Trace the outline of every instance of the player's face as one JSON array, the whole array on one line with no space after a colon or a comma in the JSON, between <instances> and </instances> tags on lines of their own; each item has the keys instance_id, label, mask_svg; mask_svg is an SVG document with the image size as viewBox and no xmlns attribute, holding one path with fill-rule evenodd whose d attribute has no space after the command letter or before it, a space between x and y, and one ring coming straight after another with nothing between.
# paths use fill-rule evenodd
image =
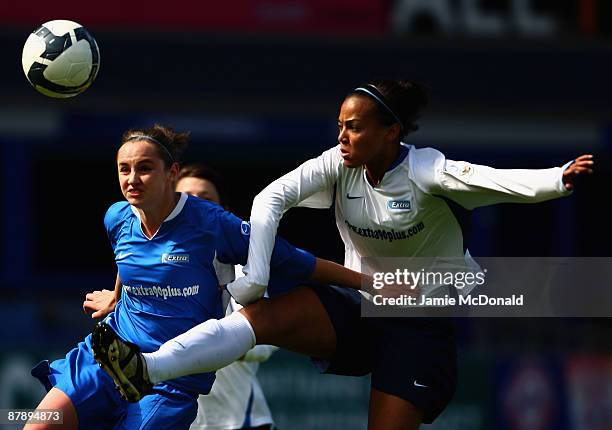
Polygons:
<instances>
[{"instance_id":1,"label":"player's face","mask_svg":"<svg viewBox=\"0 0 612 430\"><path fill-rule=\"evenodd\" d=\"M155 144L145 141L134 141L123 144L117 154L118 173L121 190L124 196L131 205L143 209L158 207L164 203L163 199L172 196L178 168L176 162L171 168L167 169L159 154L158 149Z\"/></svg>"},{"instance_id":2,"label":"player's face","mask_svg":"<svg viewBox=\"0 0 612 430\"><path fill-rule=\"evenodd\" d=\"M341 107L338 122L339 131L338 140L340 144L340 149L345 167L357 167L368 163L381 154L385 145L390 142L389 127L382 124L376 112L377 108L374 101L365 96L354 95L345 99Z\"/></svg>"},{"instance_id":3,"label":"player's face","mask_svg":"<svg viewBox=\"0 0 612 430\"><path fill-rule=\"evenodd\" d=\"M218 191L212 182L205 179L193 177L183 177L178 182L176 186L176 191L180 192L184 192L198 197L207 200L220 204L220 199Z\"/></svg>"}]
</instances>

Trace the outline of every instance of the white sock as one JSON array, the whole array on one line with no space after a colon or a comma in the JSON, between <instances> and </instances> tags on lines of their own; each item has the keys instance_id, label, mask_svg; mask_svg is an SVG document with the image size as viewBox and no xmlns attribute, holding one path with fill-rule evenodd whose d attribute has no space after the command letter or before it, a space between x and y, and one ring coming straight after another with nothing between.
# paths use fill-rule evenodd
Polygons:
<instances>
[{"instance_id":1,"label":"white sock","mask_svg":"<svg viewBox=\"0 0 612 430\"><path fill-rule=\"evenodd\" d=\"M152 353L143 353L150 381L153 384L187 375L208 372L222 368L240 358L256 344L255 334L247 318L239 312L235 312L219 320L210 319L192 328L186 332L162 344L158 350Z\"/></svg>"}]
</instances>

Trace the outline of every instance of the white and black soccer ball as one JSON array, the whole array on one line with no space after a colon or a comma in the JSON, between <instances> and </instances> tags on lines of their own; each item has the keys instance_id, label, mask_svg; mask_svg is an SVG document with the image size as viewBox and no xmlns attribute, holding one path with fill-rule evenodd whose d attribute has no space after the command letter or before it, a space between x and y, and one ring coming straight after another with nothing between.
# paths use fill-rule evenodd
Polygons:
<instances>
[{"instance_id":1,"label":"white and black soccer ball","mask_svg":"<svg viewBox=\"0 0 612 430\"><path fill-rule=\"evenodd\" d=\"M78 23L67 20L55 20L44 23L29 36L24 45L22 56L22 64L25 75L34 88L43 94L51 97L62 98L72 97L86 90L96 78L100 64L100 55L96 41L86 29Z\"/></svg>"}]
</instances>

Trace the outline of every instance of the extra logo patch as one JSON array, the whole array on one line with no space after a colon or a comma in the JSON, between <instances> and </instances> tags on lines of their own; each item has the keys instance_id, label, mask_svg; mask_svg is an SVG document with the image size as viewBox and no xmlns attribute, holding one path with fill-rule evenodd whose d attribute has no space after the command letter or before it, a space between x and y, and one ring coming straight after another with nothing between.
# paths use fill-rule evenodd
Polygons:
<instances>
[{"instance_id":1,"label":"extra logo patch","mask_svg":"<svg viewBox=\"0 0 612 430\"><path fill-rule=\"evenodd\" d=\"M241 233L246 236L249 236L250 234L251 227L249 222L245 221L242 221L241 226Z\"/></svg>"},{"instance_id":2,"label":"extra logo patch","mask_svg":"<svg viewBox=\"0 0 612 430\"><path fill-rule=\"evenodd\" d=\"M411 209L411 201L409 200L390 200L392 201L388 201L387 206L389 210L396 211L410 211Z\"/></svg>"},{"instance_id":3,"label":"extra logo patch","mask_svg":"<svg viewBox=\"0 0 612 430\"><path fill-rule=\"evenodd\" d=\"M189 263L189 254L171 254L163 253L161 259L162 263Z\"/></svg>"}]
</instances>

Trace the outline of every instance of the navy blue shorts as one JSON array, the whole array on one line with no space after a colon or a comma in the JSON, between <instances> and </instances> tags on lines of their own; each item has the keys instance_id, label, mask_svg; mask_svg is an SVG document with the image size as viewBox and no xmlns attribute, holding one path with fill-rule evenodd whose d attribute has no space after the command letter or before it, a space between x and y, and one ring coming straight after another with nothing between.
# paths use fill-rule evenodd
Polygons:
<instances>
[{"instance_id":1,"label":"navy blue shorts","mask_svg":"<svg viewBox=\"0 0 612 430\"><path fill-rule=\"evenodd\" d=\"M361 294L355 290L341 288L330 286L311 286L320 299L328 314L336 331L337 343L335 354L327 359L312 358L315 365L324 373L355 376L361 376L371 373L371 383L373 388L388 394L394 395L410 402L423 412L423 422L429 424L443 411L453 397L457 383L457 356L454 329L452 320L443 318L361 318Z\"/></svg>"}]
</instances>

